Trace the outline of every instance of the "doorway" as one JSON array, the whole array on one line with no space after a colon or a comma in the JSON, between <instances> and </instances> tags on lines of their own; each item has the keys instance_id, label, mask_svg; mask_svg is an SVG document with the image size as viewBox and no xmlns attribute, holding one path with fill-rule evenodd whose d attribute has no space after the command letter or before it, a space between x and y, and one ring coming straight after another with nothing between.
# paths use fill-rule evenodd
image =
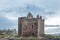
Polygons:
<instances>
[{"instance_id":1,"label":"doorway","mask_svg":"<svg viewBox=\"0 0 60 40\"><path fill-rule=\"evenodd\" d=\"M34 36L34 33L32 33L32 36Z\"/></svg>"}]
</instances>

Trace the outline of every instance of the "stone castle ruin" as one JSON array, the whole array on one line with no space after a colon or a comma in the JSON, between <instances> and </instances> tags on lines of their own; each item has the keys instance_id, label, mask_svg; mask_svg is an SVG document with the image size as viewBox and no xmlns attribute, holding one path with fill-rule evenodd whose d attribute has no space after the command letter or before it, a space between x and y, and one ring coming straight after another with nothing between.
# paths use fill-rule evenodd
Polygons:
<instances>
[{"instance_id":1,"label":"stone castle ruin","mask_svg":"<svg viewBox=\"0 0 60 40\"><path fill-rule=\"evenodd\" d=\"M36 19L35 17L34 19L33 15L29 12L27 16L28 17L19 17L18 20L18 34L19 36L28 37L32 36L33 37L39 37L44 36L44 19L42 19L42 16L37 15Z\"/></svg>"}]
</instances>

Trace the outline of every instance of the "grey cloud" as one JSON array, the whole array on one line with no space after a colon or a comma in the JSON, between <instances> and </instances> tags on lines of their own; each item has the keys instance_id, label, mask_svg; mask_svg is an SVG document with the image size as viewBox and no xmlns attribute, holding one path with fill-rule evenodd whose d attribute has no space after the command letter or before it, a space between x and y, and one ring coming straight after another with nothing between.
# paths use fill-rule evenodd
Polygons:
<instances>
[{"instance_id":1,"label":"grey cloud","mask_svg":"<svg viewBox=\"0 0 60 40\"><path fill-rule=\"evenodd\" d=\"M2 17L2 19L0 16L0 28L10 28L10 27L18 24L15 22L13 22L9 20L6 18Z\"/></svg>"}]
</instances>

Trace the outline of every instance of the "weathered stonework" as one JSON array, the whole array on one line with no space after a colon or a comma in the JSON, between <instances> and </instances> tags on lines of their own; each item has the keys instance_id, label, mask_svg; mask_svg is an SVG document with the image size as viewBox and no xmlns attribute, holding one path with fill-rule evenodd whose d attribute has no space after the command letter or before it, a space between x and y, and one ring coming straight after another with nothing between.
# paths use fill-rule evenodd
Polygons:
<instances>
[{"instance_id":1,"label":"weathered stonework","mask_svg":"<svg viewBox=\"0 0 60 40\"><path fill-rule=\"evenodd\" d=\"M37 17L38 18L33 18L33 15L29 12L27 16L28 17L19 17L18 20L18 35L20 36L27 37L31 36L35 37L39 37L44 35L44 20L43 20L41 15L40 18L38 14Z\"/></svg>"}]
</instances>

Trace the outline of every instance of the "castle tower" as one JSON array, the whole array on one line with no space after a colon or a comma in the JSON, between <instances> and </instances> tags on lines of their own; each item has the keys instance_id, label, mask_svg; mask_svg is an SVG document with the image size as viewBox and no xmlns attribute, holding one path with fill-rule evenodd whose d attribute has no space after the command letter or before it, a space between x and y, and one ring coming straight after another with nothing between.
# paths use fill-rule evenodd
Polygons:
<instances>
[{"instance_id":1,"label":"castle tower","mask_svg":"<svg viewBox=\"0 0 60 40\"><path fill-rule=\"evenodd\" d=\"M37 16L37 20L38 28L38 35L37 33L38 37L42 37L44 34L44 20L43 20L41 15L40 18L38 14Z\"/></svg>"},{"instance_id":2,"label":"castle tower","mask_svg":"<svg viewBox=\"0 0 60 40\"><path fill-rule=\"evenodd\" d=\"M22 20L19 16L18 21L18 36L21 36L22 32Z\"/></svg>"},{"instance_id":3,"label":"castle tower","mask_svg":"<svg viewBox=\"0 0 60 40\"><path fill-rule=\"evenodd\" d=\"M33 17L33 15L29 12L27 16L28 19L32 19Z\"/></svg>"}]
</instances>

